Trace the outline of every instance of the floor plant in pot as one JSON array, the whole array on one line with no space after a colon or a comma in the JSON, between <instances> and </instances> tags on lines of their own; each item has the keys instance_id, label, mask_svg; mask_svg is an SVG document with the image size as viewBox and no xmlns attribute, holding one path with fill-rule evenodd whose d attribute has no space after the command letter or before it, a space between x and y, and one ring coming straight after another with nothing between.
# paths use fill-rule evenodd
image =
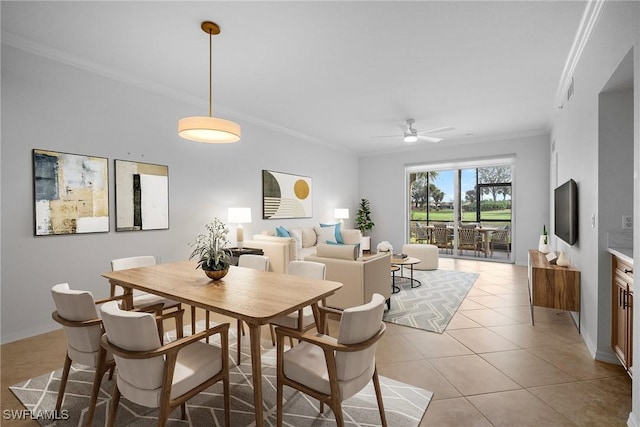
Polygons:
<instances>
[{"instance_id":1,"label":"floor plant in pot","mask_svg":"<svg viewBox=\"0 0 640 427\"><path fill-rule=\"evenodd\" d=\"M225 224L218 218L214 218L213 222L206 224L207 233L198 235L195 241L189 245L194 248L189 259L198 258L197 268L201 268L209 278L216 280L223 278L228 272L231 261L231 255L227 246L229 243L227 236L229 231Z\"/></svg>"},{"instance_id":2,"label":"floor plant in pot","mask_svg":"<svg viewBox=\"0 0 640 427\"><path fill-rule=\"evenodd\" d=\"M361 249L364 251L370 251L371 245L371 240L370 236L365 236L366 232L371 230L375 225L371 218L370 202L366 199L362 198L360 202L357 214L355 221L356 225L356 228L360 230L363 236L361 243Z\"/></svg>"}]
</instances>

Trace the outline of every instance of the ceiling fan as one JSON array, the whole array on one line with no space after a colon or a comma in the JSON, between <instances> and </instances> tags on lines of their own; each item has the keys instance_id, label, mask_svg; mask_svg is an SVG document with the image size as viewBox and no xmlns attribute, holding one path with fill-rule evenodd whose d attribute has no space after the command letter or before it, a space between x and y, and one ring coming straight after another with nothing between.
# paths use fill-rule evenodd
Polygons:
<instances>
[{"instance_id":1,"label":"ceiling fan","mask_svg":"<svg viewBox=\"0 0 640 427\"><path fill-rule=\"evenodd\" d=\"M415 119L407 119L405 124L401 124L397 125L403 130L403 134L394 135L376 136L371 138L379 138L396 137L403 136L404 142L411 143L416 142L420 140L431 142L438 142L442 140L441 138L426 136L426 134L434 133L452 130L455 128L450 125L431 129L423 131L418 132L413 126L415 123Z\"/></svg>"}]
</instances>

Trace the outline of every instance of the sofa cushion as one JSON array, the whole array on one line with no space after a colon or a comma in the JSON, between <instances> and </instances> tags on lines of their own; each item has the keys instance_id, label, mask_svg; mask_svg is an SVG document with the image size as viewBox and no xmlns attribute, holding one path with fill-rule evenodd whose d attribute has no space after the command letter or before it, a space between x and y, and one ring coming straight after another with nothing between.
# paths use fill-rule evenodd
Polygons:
<instances>
[{"instance_id":1,"label":"sofa cushion","mask_svg":"<svg viewBox=\"0 0 640 427\"><path fill-rule=\"evenodd\" d=\"M317 245L316 256L320 257L341 259L350 260L356 260L358 256L358 249L356 245L326 244L321 243Z\"/></svg>"},{"instance_id":2,"label":"sofa cushion","mask_svg":"<svg viewBox=\"0 0 640 427\"><path fill-rule=\"evenodd\" d=\"M289 228L288 231L291 237L295 239L298 253L303 249L302 240L303 242L302 228Z\"/></svg>"},{"instance_id":3,"label":"sofa cushion","mask_svg":"<svg viewBox=\"0 0 640 427\"><path fill-rule=\"evenodd\" d=\"M313 246L315 246L317 242L317 236L315 231L313 227L305 227L303 228L302 229L302 246L303 248L307 248Z\"/></svg>"},{"instance_id":4,"label":"sofa cushion","mask_svg":"<svg viewBox=\"0 0 640 427\"><path fill-rule=\"evenodd\" d=\"M362 233L357 229L350 229L342 228L341 231L343 242L345 244L360 244Z\"/></svg>"},{"instance_id":5,"label":"sofa cushion","mask_svg":"<svg viewBox=\"0 0 640 427\"><path fill-rule=\"evenodd\" d=\"M296 240L292 237L280 237L262 234L257 234L253 236L253 241L266 241L277 242L285 244L289 246L289 251L290 255L293 259L297 259L298 249L297 250Z\"/></svg>"},{"instance_id":6,"label":"sofa cushion","mask_svg":"<svg viewBox=\"0 0 640 427\"><path fill-rule=\"evenodd\" d=\"M337 243L341 244L344 243L342 239L342 234L340 230L340 224L320 224L320 226L315 226L314 229L317 235L317 243Z\"/></svg>"}]
</instances>

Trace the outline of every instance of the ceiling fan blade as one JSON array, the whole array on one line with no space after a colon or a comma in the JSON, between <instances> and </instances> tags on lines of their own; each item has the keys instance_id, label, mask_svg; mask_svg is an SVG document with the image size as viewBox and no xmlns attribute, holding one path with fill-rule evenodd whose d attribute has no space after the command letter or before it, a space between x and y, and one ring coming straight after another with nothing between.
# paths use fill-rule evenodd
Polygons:
<instances>
[{"instance_id":1,"label":"ceiling fan blade","mask_svg":"<svg viewBox=\"0 0 640 427\"><path fill-rule=\"evenodd\" d=\"M387 135L371 136L368 138L398 138L404 136L401 134L397 134L395 135Z\"/></svg>"},{"instance_id":2,"label":"ceiling fan blade","mask_svg":"<svg viewBox=\"0 0 640 427\"><path fill-rule=\"evenodd\" d=\"M431 137L420 135L418 135L418 139L421 140L436 143L442 141L442 138Z\"/></svg>"},{"instance_id":3,"label":"ceiling fan blade","mask_svg":"<svg viewBox=\"0 0 640 427\"><path fill-rule=\"evenodd\" d=\"M446 131L453 130L455 129L454 126L450 125L446 126L440 127L439 128L435 128L419 132L417 133L420 135L431 133L441 132Z\"/></svg>"}]
</instances>

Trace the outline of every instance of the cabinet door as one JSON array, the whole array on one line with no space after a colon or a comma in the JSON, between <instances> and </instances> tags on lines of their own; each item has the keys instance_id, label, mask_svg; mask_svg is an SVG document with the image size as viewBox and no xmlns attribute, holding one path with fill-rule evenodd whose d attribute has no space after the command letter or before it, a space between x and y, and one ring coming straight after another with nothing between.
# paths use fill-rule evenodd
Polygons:
<instances>
[{"instance_id":1,"label":"cabinet door","mask_svg":"<svg viewBox=\"0 0 640 427\"><path fill-rule=\"evenodd\" d=\"M626 358L628 374L632 377L632 370L633 360L632 356L633 350L632 340L633 322L633 292L632 288L628 288L627 299L627 354Z\"/></svg>"},{"instance_id":2,"label":"cabinet door","mask_svg":"<svg viewBox=\"0 0 640 427\"><path fill-rule=\"evenodd\" d=\"M628 349L628 331L627 324L628 316L626 306L627 283L615 273L613 280L614 280L612 300L613 304L612 311L612 345L613 349L623 365L626 369L628 363L627 359Z\"/></svg>"}]
</instances>

